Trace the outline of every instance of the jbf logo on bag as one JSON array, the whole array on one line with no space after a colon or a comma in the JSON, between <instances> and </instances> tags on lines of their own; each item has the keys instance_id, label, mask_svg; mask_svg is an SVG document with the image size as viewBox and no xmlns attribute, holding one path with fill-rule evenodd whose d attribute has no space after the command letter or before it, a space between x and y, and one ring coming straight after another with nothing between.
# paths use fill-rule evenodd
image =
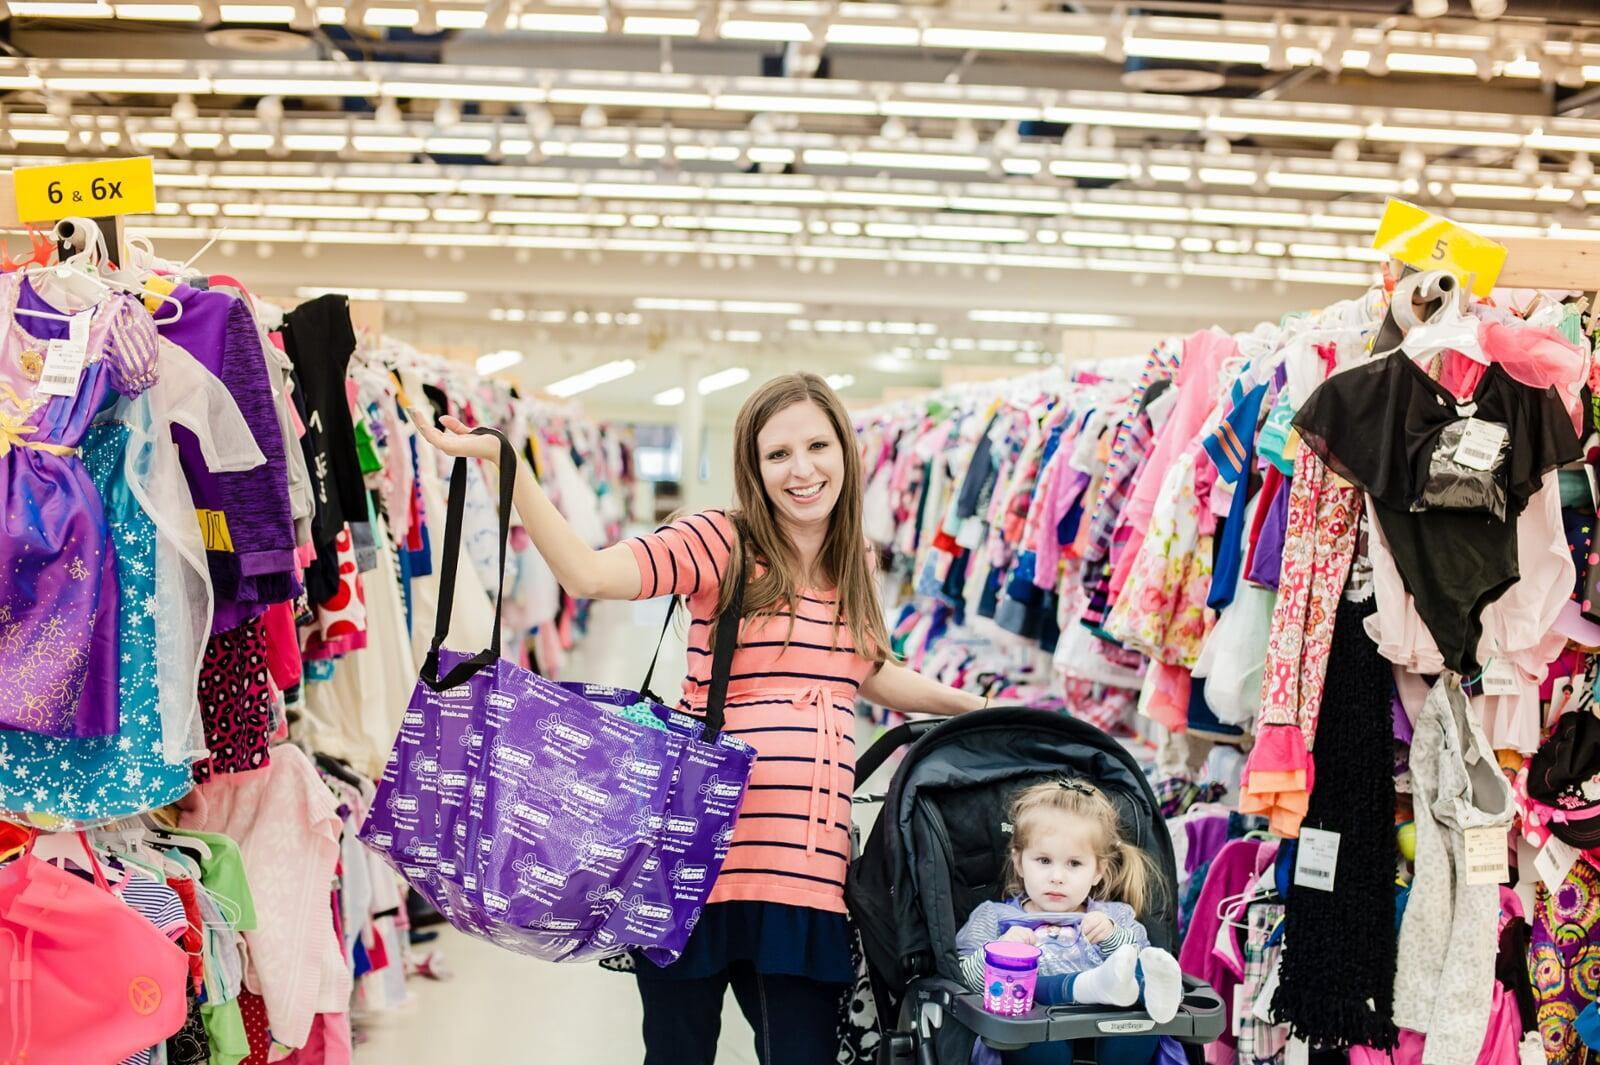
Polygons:
<instances>
[{"instance_id":1,"label":"jbf logo on bag","mask_svg":"<svg viewBox=\"0 0 1600 1065\"><path fill-rule=\"evenodd\" d=\"M654 780L660 777L663 768L660 763L643 759L631 758L621 758L613 761L613 767L631 776L649 780Z\"/></svg>"},{"instance_id":2,"label":"jbf logo on bag","mask_svg":"<svg viewBox=\"0 0 1600 1065\"><path fill-rule=\"evenodd\" d=\"M418 812L419 803L415 796L395 793L389 797L388 806L393 812L407 814Z\"/></svg>"},{"instance_id":3,"label":"jbf logo on bag","mask_svg":"<svg viewBox=\"0 0 1600 1065\"><path fill-rule=\"evenodd\" d=\"M607 791L576 780L569 781L568 793L582 802L594 806L605 806L610 802L611 796Z\"/></svg>"},{"instance_id":4,"label":"jbf logo on bag","mask_svg":"<svg viewBox=\"0 0 1600 1065\"><path fill-rule=\"evenodd\" d=\"M581 922L569 919L556 919L553 914L547 912L534 923L545 931L555 933L562 933L574 931L580 927Z\"/></svg>"},{"instance_id":5,"label":"jbf logo on bag","mask_svg":"<svg viewBox=\"0 0 1600 1065\"><path fill-rule=\"evenodd\" d=\"M593 744L593 736L588 732L568 724L558 715L553 715L538 722L537 726L541 733L545 734L547 739L557 742L576 750L586 750Z\"/></svg>"},{"instance_id":6,"label":"jbf logo on bag","mask_svg":"<svg viewBox=\"0 0 1600 1065\"><path fill-rule=\"evenodd\" d=\"M708 870L704 865L686 865L680 862L674 866L669 875L675 883L690 884L702 883L706 878Z\"/></svg>"},{"instance_id":7,"label":"jbf logo on bag","mask_svg":"<svg viewBox=\"0 0 1600 1065\"><path fill-rule=\"evenodd\" d=\"M743 794L743 784L738 781L725 781L716 776L712 776L699 787L699 794L710 799L729 801L738 799Z\"/></svg>"},{"instance_id":8,"label":"jbf logo on bag","mask_svg":"<svg viewBox=\"0 0 1600 1065\"><path fill-rule=\"evenodd\" d=\"M665 831L675 835L694 835L698 829L698 819L691 817L683 816L669 817L665 825Z\"/></svg>"},{"instance_id":9,"label":"jbf logo on bag","mask_svg":"<svg viewBox=\"0 0 1600 1065\"><path fill-rule=\"evenodd\" d=\"M490 707L503 710L510 710L515 709L516 703L513 697L502 692L495 691L488 694L485 700Z\"/></svg>"},{"instance_id":10,"label":"jbf logo on bag","mask_svg":"<svg viewBox=\"0 0 1600 1065\"><path fill-rule=\"evenodd\" d=\"M469 778L465 772L446 772L439 775L439 784L441 788L460 789L466 788Z\"/></svg>"},{"instance_id":11,"label":"jbf logo on bag","mask_svg":"<svg viewBox=\"0 0 1600 1065\"><path fill-rule=\"evenodd\" d=\"M530 767L533 763L533 755L529 752L515 746L501 738L495 740L491 752L491 758L497 761L505 762L520 768Z\"/></svg>"}]
</instances>

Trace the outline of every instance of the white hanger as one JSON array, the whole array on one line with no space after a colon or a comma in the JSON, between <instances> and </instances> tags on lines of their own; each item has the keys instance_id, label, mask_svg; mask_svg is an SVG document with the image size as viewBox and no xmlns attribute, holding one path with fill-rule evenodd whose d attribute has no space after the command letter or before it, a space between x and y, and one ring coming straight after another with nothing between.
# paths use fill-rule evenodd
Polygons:
<instances>
[{"instance_id":1,"label":"white hanger","mask_svg":"<svg viewBox=\"0 0 1600 1065\"><path fill-rule=\"evenodd\" d=\"M54 279L65 283L69 292L91 305L98 303L113 291L123 291L144 299L153 297L173 309L170 317L154 319L158 325L173 324L183 316L183 304L169 294L149 291L140 286L100 271L109 258L104 236L97 225L88 219L68 218L57 224L72 223L75 234L84 234L84 248L50 266L35 265L28 268L25 275L30 278L47 274ZM73 316L18 307L16 312L56 320L71 321ZM85 293L82 288L93 285L93 291Z\"/></svg>"}]
</instances>

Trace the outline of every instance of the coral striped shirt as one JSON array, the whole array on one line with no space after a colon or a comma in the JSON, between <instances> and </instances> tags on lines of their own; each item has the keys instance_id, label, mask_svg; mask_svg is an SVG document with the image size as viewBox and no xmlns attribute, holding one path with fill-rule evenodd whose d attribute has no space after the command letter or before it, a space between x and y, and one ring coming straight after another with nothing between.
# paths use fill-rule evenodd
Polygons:
<instances>
[{"instance_id":1,"label":"coral striped shirt","mask_svg":"<svg viewBox=\"0 0 1600 1065\"><path fill-rule=\"evenodd\" d=\"M873 672L873 662L856 654L848 626L835 627L837 593L804 589L791 635L787 615L744 620L732 660L724 730L754 747L758 754L727 860L709 901L765 901L843 913L854 773L854 702L859 685ZM688 670L679 707L703 716L711 670L710 634L721 582L727 572L734 531L729 517L720 510L707 510L679 520L651 534L628 540L641 572L640 600L677 593L686 597L692 622L688 636Z\"/></svg>"}]
</instances>

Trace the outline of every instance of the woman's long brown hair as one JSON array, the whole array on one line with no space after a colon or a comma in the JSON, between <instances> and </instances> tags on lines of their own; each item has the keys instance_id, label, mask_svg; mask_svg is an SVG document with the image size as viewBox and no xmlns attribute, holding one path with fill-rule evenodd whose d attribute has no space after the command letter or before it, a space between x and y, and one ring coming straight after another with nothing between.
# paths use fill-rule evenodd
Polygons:
<instances>
[{"instance_id":1,"label":"woman's long brown hair","mask_svg":"<svg viewBox=\"0 0 1600 1065\"><path fill-rule=\"evenodd\" d=\"M758 434L773 416L799 402L812 402L828 417L843 456L843 479L818 559L819 575L836 586L838 599L838 622L847 626L858 654L878 663L891 657L888 633L876 591L862 521L863 482L861 460L848 414L834 390L818 375L803 372L779 376L767 382L744 403L736 419L734 437L734 472L737 506L731 517L742 535L734 545L733 566L743 565L745 541L766 568L759 575L751 571L744 604L745 616L789 614L792 628L803 576L795 548L779 525L774 504L768 497L760 472ZM719 600L718 615L729 607L734 581L723 580Z\"/></svg>"}]
</instances>

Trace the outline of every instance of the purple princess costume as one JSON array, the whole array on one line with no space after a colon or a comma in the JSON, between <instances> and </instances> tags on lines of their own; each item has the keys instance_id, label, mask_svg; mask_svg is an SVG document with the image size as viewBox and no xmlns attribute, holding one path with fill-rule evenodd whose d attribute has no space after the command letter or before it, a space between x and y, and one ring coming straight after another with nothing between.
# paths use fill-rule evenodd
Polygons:
<instances>
[{"instance_id":1,"label":"purple princess costume","mask_svg":"<svg viewBox=\"0 0 1600 1065\"><path fill-rule=\"evenodd\" d=\"M159 336L150 314L133 296L114 294L95 307L88 328L87 360L73 396L42 395L37 390L49 343L26 329L27 317L16 315L18 296L30 282L19 272L0 278L0 473L0 726L60 736L110 735L118 732L119 636L115 558L100 497L77 452L96 414L114 392L135 396L155 383Z\"/></svg>"}]
</instances>

